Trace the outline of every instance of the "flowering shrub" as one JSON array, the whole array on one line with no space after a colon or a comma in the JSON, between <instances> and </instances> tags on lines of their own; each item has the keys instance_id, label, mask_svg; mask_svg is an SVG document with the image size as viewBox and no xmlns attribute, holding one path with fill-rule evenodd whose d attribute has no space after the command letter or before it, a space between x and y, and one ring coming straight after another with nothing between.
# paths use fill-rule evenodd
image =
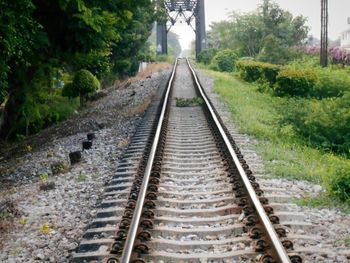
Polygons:
<instances>
[{"instance_id":1,"label":"flowering shrub","mask_svg":"<svg viewBox=\"0 0 350 263\"><path fill-rule=\"evenodd\" d=\"M332 63L335 64L350 65L350 49L348 49L340 47L332 47L334 48L329 48L328 51L329 57ZM297 49L302 51L309 55L316 56L320 55L320 47L318 46L303 46L301 47L297 47Z\"/></svg>"},{"instance_id":2,"label":"flowering shrub","mask_svg":"<svg viewBox=\"0 0 350 263\"><path fill-rule=\"evenodd\" d=\"M334 47L336 48L330 48L329 50L329 54L331 58L333 64L337 64L350 65L350 50L348 49L343 48L339 47Z\"/></svg>"}]
</instances>

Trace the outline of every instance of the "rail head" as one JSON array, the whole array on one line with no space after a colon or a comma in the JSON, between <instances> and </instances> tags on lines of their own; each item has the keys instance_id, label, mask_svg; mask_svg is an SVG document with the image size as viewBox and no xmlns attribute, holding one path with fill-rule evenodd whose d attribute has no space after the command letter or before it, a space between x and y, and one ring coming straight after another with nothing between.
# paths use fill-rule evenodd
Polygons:
<instances>
[{"instance_id":1,"label":"rail head","mask_svg":"<svg viewBox=\"0 0 350 263\"><path fill-rule=\"evenodd\" d=\"M163 122L167 107L169 98L175 75L178 60L176 58L173 68L168 84L164 99L164 101L155 134L154 138L150 152L141 186L138 199L128 233L123 251L121 257L121 263L129 263L131 258L134 245L142 213L144 201L147 193L148 183L150 178L153 162L155 157L158 144L161 132L163 126Z\"/></svg>"},{"instance_id":2,"label":"rail head","mask_svg":"<svg viewBox=\"0 0 350 263\"><path fill-rule=\"evenodd\" d=\"M277 259L282 263L290 263L291 261L280 240L261 203L252 186L247 175L244 170L224 130L214 110L201 85L195 72L188 59L187 58L187 62L190 69L195 82L202 97L214 121L216 125L235 164L238 170L252 203L256 210L260 219L261 223L265 230L273 246L276 253Z\"/></svg>"}]
</instances>

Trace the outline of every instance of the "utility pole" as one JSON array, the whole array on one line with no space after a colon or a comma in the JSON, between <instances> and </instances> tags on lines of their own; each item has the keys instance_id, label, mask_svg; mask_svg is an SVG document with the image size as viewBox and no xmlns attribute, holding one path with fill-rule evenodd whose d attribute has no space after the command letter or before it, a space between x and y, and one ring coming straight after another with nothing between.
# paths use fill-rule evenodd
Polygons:
<instances>
[{"instance_id":1,"label":"utility pole","mask_svg":"<svg viewBox=\"0 0 350 263\"><path fill-rule=\"evenodd\" d=\"M156 47L157 55L163 55L168 53L167 46L167 31L166 20L164 21L157 21L156 24ZM156 5L157 10L165 8L164 7L164 1L162 0L157 0Z\"/></svg>"},{"instance_id":2,"label":"utility pole","mask_svg":"<svg viewBox=\"0 0 350 263\"><path fill-rule=\"evenodd\" d=\"M197 0L197 5L195 13L196 21L196 57L202 51L206 48L206 39L205 20L205 7L204 0Z\"/></svg>"},{"instance_id":3,"label":"utility pole","mask_svg":"<svg viewBox=\"0 0 350 263\"><path fill-rule=\"evenodd\" d=\"M321 40L320 59L320 63L322 67L327 67L328 63L328 0L321 0Z\"/></svg>"}]
</instances>

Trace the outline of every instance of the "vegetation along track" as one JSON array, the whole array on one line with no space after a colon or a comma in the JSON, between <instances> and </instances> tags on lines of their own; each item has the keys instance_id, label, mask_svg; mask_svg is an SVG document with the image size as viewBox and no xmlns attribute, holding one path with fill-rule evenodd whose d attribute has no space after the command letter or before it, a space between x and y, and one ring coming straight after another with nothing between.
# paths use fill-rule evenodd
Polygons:
<instances>
[{"instance_id":1,"label":"vegetation along track","mask_svg":"<svg viewBox=\"0 0 350 263\"><path fill-rule=\"evenodd\" d=\"M74 259L76 262L103 261L110 263L121 262L302 262L301 257L293 252L293 243L287 239L286 229L279 222L279 218L274 213L273 205L269 205L269 201L264 195L238 148L215 112L200 85L194 71L187 60L177 60L167 88L162 94L163 102L159 100L157 114L158 123L149 121L146 129L150 135L146 137L145 127L140 129L144 137L136 135L136 147L132 142L125 157L125 168L119 167L115 178L116 185L109 186L106 190L107 199L102 203L101 218L94 221L94 227L87 232ZM130 160L136 155L142 157L138 163L131 166L135 173L128 172ZM123 203L126 208L114 208L115 203ZM180 108L176 102L180 97L182 102ZM115 217L116 212L123 213L121 217ZM198 96L202 99L192 99Z\"/></svg>"}]
</instances>

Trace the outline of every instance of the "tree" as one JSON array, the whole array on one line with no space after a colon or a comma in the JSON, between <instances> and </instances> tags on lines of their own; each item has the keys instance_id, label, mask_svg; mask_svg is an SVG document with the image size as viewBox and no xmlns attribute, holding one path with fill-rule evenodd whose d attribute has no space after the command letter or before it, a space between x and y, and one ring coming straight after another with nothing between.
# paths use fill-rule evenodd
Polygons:
<instances>
[{"instance_id":1,"label":"tree","mask_svg":"<svg viewBox=\"0 0 350 263\"><path fill-rule=\"evenodd\" d=\"M309 28L305 24L307 19L301 16L293 17L291 13L282 9L274 2L270 0L265 0L254 12L243 14L233 12L228 21L223 21L212 24L208 36L208 43L209 47L221 49L232 49L240 56L245 56L254 57L258 56L262 59L271 62L276 62L287 61L289 57L285 57L290 47L302 44L306 40ZM274 60L268 57L277 48L281 53L276 52L280 57L274 56ZM273 48L268 42L273 39Z\"/></svg>"},{"instance_id":2,"label":"tree","mask_svg":"<svg viewBox=\"0 0 350 263\"><path fill-rule=\"evenodd\" d=\"M73 82L71 83L67 83L64 87L62 91L62 96L68 97L71 98L80 97L80 105L83 106L89 94L93 94L94 93L98 90L100 89L100 83L96 77L89 71L84 69L83 69L79 71L78 71L74 77Z\"/></svg>"},{"instance_id":3,"label":"tree","mask_svg":"<svg viewBox=\"0 0 350 263\"><path fill-rule=\"evenodd\" d=\"M100 78L107 78L113 75L121 76L132 73L137 63L137 53L147 39L154 19L153 5L151 0L106 1L93 0L18 0L14 1L0 1L0 104L6 101L3 115L3 123L0 123L0 139L7 139L16 132L16 126L24 116L27 108L33 109L46 102L36 99L32 96L39 93L43 96L50 91L54 77L58 70L70 74L85 68L91 71ZM123 67L126 63L129 67Z\"/></svg>"},{"instance_id":4,"label":"tree","mask_svg":"<svg viewBox=\"0 0 350 263\"><path fill-rule=\"evenodd\" d=\"M225 49L218 52L213 58L211 62L210 67L215 70L223 72L231 72L234 70L235 66L235 62L238 58L234 51L233 51L229 49Z\"/></svg>"}]
</instances>

